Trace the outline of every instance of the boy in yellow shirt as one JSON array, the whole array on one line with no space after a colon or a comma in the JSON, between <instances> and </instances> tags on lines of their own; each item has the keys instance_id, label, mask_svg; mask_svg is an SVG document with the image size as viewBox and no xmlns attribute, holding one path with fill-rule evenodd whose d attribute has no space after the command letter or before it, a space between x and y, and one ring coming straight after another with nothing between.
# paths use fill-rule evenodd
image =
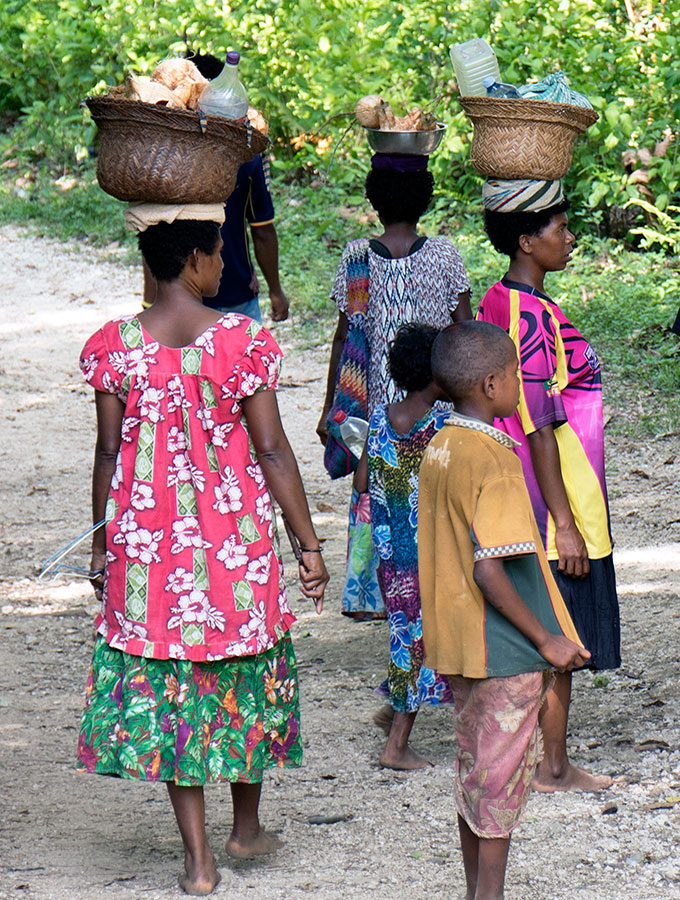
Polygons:
<instances>
[{"instance_id":1,"label":"boy in yellow shirt","mask_svg":"<svg viewBox=\"0 0 680 900\"><path fill-rule=\"evenodd\" d=\"M456 410L426 449L419 475L418 546L425 664L448 676L455 699L455 725L459 748L456 770L456 801L469 900L499 900L502 896L510 836L525 806L542 749L537 713L552 679L551 668L566 672L585 663L591 654L583 648L554 581L547 562L513 440L492 426L493 420L513 414L519 400L518 360L513 342L502 329L489 323L470 321L447 327L435 340L432 363L434 379L454 403Z\"/></svg>"}]
</instances>

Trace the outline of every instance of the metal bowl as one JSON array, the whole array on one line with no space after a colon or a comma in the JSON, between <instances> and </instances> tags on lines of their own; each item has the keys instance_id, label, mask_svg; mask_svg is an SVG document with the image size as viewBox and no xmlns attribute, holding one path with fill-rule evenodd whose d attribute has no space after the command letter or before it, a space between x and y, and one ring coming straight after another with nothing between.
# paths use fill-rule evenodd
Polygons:
<instances>
[{"instance_id":1,"label":"metal bowl","mask_svg":"<svg viewBox=\"0 0 680 900\"><path fill-rule=\"evenodd\" d=\"M369 146L377 153L415 155L428 155L435 151L440 144L447 125L438 121L436 129L423 131L397 132L366 128Z\"/></svg>"}]
</instances>

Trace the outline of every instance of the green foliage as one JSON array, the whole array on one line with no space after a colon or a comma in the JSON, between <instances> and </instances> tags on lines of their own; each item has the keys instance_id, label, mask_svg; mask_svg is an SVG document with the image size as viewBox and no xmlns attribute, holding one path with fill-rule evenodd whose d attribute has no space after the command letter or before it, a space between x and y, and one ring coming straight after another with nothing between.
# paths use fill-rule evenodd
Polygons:
<instances>
[{"instance_id":1,"label":"green foliage","mask_svg":"<svg viewBox=\"0 0 680 900\"><path fill-rule=\"evenodd\" d=\"M443 147L432 159L442 203L449 198L477 203L481 180L468 164L471 127L459 106L448 55L449 46L478 35L489 39L496 50L504 79L520 84L559 68L568 74L574 87L589 95L601 118L577 144L573 167L565 182L580 215L606 234L608 211L638 197L638 189L622 168L621 152L629 147L653 147L668 128L676 134L680 119L680 0L632 0L626 5L614 0L500 0L487 4L461 0L454 6L442 0L296 0L195 0L190 5L171 0L6 0L0 13L0 113L15 124L9 139L23 159L35 163L45 159L53 172L82 168L95 132L79 102L88 93L122 81L127 71L149 73L161 58L182 53L187 46L223 55L230 46L241 49L243 76L253 101L269 118L277 155L291 177L310 180L329 163L332 145L341 136L347 117L324 124L331 115L351 112L358 96L378 91L399 108L440 100L436 112L450 126ZM350 192L359 191L369 152L357 127L343 143L330 174L335 184ZM660 210L678 203L677 142L665 158L651 160L648 185Z\"/></svg>"}]
</instances>

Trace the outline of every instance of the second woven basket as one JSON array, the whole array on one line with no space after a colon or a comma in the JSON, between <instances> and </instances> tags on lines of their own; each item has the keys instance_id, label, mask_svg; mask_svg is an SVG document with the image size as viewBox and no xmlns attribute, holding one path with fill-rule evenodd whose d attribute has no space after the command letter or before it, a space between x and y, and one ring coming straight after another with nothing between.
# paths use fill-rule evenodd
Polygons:
<instances>
[{"instance_id":1,"label":"second woven basket","mask_svg":"<svg viewBox=\"0 0 680 900\"><path fill-rule=\"evenodd\" d=\"M513 99L499 99L491 97L467 97L459 100L475 127L470 156L473 165L483 176L507 179L525 179L554 180L562 178L570 169L575 138L598 119L598 114L589 108L537 100Z\"/></svg>"}]
</instances>

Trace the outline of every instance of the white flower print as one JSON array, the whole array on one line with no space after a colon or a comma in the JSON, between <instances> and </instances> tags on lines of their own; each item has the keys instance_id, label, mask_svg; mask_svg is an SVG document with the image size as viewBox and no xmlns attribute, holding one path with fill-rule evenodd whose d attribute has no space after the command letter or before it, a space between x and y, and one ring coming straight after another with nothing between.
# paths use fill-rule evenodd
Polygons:
<instances>
[{"instance_id":1,"label":"white flower print","mask_svg":"<svg viewBox=\"0 0 680 900\"><path fill-rule=\"evenodd\" d=\"M264 475L258 463L254 463L246 466L246 473L253 479L258 490L261 491L264 489L266 484Z\"/></svg>"},{"instance_id":2,"label":"white flower print","mask_svg":"<svg viewBox=\"0 0 680 900\"><path fill-rule=\"evenodd\" d=\"M192 404L186 398L184 387L183 383L179 377L173 377L167 382L168 407L168 411L172 412L182 408L190 408Z\"/></svg>"},{"instance_id":3,"label":"white flower print","mask_svg":"<svg viewBox=\"0 0 680 900\"><path fill-rule=\"evenodd\" d=\"M501 731L508 733L516 733L526 716L525 710L515 708L511 703L508 703L504 710L500 710L494 713L494 717L498 723Z\"/></svg>"},{"instance_id":4,"label":"white flower print","mask_svg":"<svg viewBox=\"0 0 680 900\"><path fill-rule=\"evenodd\" d=\"M233 570L245 565L248 561L248 556L245 546L237 544L235 535L231 535L229 538L225 539L220 550L217 551L216 556L224 564L226 569Z\"/></svg>"},{"instance_id":5,"label":"white flower print","mask_svg":"<svg viewBox=\"0 0 680 900\"><path fill-rule=\"evenodd\" d=\"M158 552L159 544L163 537L163 530L161 529L152 532L148 529L139 527L133 520L132 525L126 524L126 528L113 537L113 544L124 544L126 556L131 559L138 561L141 565L148 565L152 562L161 563L161 558Z\"/></svg>"},{"instance_id":6,"label":"white flower print","mask_svg":"<svg viewBox=\"0 0 680 900\"><path fill-rule=\"evenodd\" d=\"M228 330L235 327L239 326L243 320L238 314L231 313L227 313L223 317L221 321L221 326Z\"/></svg>"},{"instance_id":7,"label":"white flower print","mask_svg":"<svg viewBox=\"0 0 680 900\"><path fill-rule=\"evenodd\" d=\"M180 597L176 606L170 607L170 612L174 614L167 621L167 628L171 629L183 625L195 623L201 624L206 623L212 628L223 631L225 627L225 619L221 611L210 605L206 593L195 588L190 593Z\"/></svg>"},{"instance_id":8,"label":"white flower print","mask_svg":"<svg viewBox=\"0 0 680 900\"><path fill-rule=\"evenodd\" d=\"M133 622L125 618L119 611L115 610L114 615L120 627L120 632L118 637L116 646L121 649L125 649L125 646L120 647L120 643L126 645L129 640L134 637L145 641L147 637L147 629L139 623Z\"/></svg>"},{"instance_id":9,"label":"white flower print","mask_svg":"<svg viewBox=\"0 0 680 900\"><path fill-rule=\"evenodd\" d=\"M135 513L131 510L126 510L117 523L119 529L122 534L136 530L138 526L135 519Z\"/></svg>"},{"instance_id":10,"label":"white flower print","mask_svg":"<svg viewBox=\"0 0 680 900\"><path fill-rule=\"evenodd\" d=\"M123 351L113 351L109 353L109 361L114 369L120 374L125 375L127 370L126 367L127 354Z\"/></svg>"},{"instance_id":11,"label":"white flower print","mask_svg":"<svg viewBox=\"0 0 680 900\"><path fill-rule=\"evenodd\" d=\"M268 640L265 618L264 600L250 611L250 618L248 622L240 626L239 633L243 638L247 640L255 637L258 643Z\"/></svg>"},{"instance_id":12,"label":"white flower print","mask_svg":"<svg viewBox=\"0 0 680 900\"><path fill-rule=\"evenodd\" d=\"M186 435L184 431L176 426L172 426L169 430L167 440L167 448L169 452L174 453L186 450L187 446Z\"/></svg>"},{"instance_id":13,"label":"white flower print","mask_svg":"<svg viewBox=\"0 0 680 900\"><path fill-rule=\"evenodd\" d=\"M118 490L122 482L123 476L123 472L120 454L120 451L116 460L116 464L113 475L111 481L111 490Z\"/></svg>"},{"instance_id":14,"label":"white flower print","mask_svg":"<svg viewBox=\"0 0 680 900\"><path fill-rule=\"evenodd\" d=\"M93 353L86 358L81 360L80 366L84 377L87 382L91 380L98 365L98 361L96 355Z\"/></svg>"},{"instance_id":15,"label":"white flower print","mask_svg":"<svg viewBox=\"0 0 680 900\"><path fill-rule=\"evenodd\" d=\"M153 423L157 423L164 420L165 418L161 411L161 402L164 397L164 392L162 388L158 388L151 386L146 386L142 392L138 405L138 409L141 416L146 418Z\"/></svg>"},{"instance_id":16,"label":"white flower print","mask_svg":"<svg viewBox=\"0 0 680 900\"><path fill-rule=\"evenodd\" d=\"M153 357L159 352L159 344L156 342L151 342L141 347L137 347L129 349L126 354L126 371L139 377L144 377L148 375L150 365L155 365L156 361Z\"/></svg>"},{"instance_id":17,"label":"white flower print","mask_svg":"<svg viewBox=\"0 0 680 900\"><path fill-rule=\"evenodd\" d=\"M114 393L121 397L120 384L120 380L112 378L109 372L104 372L102 375L102 387L105 392L110 393Z\"/></svg>"},{"instance_id":18,"label":"white flower print","mask_svg":"<svg viewBox=\"0 0 680 900\"><path fill-rule=\"evenodd\" d=\"M234 422L225 422L215 425L213 428L211 436L211 441L215 447L226 448L227 444L226 436L232 431L236 423Z\"/></svg>"},{"instance_id":19,"label":"white flower print","mask_svg":"<svg viewBox=\"0 0 680 900\"><path fill-rule=\"evenodd\" d=\"M193 516L188 516L174 521L172 527L173 544L170 549L173 554L181 553L183 549L190 547L199 548L207 548L212 547L211 543L203 539L198 519Z\"/></svg>"},{"instance_id":20,"label":"white flower print","mask_svg":"<svg viewBox=\"0 0 680 900\"><path fill-rule=\"evenodd\" d=\"M171 464L168 467L167 486L169 487L181 483L192 481L191 472L191 464L186 452L174 454Z\"/></svg>"},{"instance_id":21,"label":"white flower print","mask_svg":"<svg viewBox=\"0 0 680 900\"><path fill-rule=\"evenodd\" d=\"M173 643L168 644L168 652L169 658L182 659L186 659L186 652L184 646L181 644Z\"/></svg>"},{"instance_id":22,"label":"white flower print","mask_svg":"<svg viewBox=\"0 0 680 900\"><path fill-rule=\"evenodd\" d=\"M246 579L263 585L268 582L271 562L271 551L253 560L248 564L248 568L245 575Z\"/></svg>"},{"instance_id":23,"label":"white flower print","mask_svg":"<svg viewBox=\"0 0 680 900\"><path fill-rule=\"evenodd\" d=\"M133 440L132 433L133 429L137 427L141 423L141 419L133 416L124 416L121 427L121 437L123 441L130 442Z\"/></svg>"},{"instance_id":24,"label":"white flower print","mask_svg":"<svg viewBox=\"0 0 680 900\"><path fill-rule=\"evenodd\" d=\"M220 484L215 486L214 490L216 501L213 505L213 508L223 515L230 512L237 512L241 510L243 506L242 499L242 491L239 485L237 477L233 469L229 466L225 466L223 478Z\"/></svg>"},{"instance_id":25,"label":"white flower print","mask_svg":"<svg viewBox=\"0 0 680 900\"><path fill-rule=\"evenodd\" d=\"M130 503L133 508L138 510L151 509L155 508L156 504L154 497L152 485L150 484L134 481L132 487L130 499Z\"/></svg>"},{"instance_id":26,"label":"white flower print","mask_svg":"<svg viewBox=\"0 0 680 900\"><path fill-rule=\"evenodd\" d=\"M272 510L269 495L266 493L257 497L255 503L256 514L257 514L260 523L270 522L272 518Z\"/></svg>"},{"instance_id":27,"label":"white flower print","mask_svg":"<svg viewBox=\"0 0 680 900\"><path fill-rule=\"evenodd\" d=\"M211 356L214 357L215 353L213 338L217 330L216 327L213 326L197 338L194 342L196 346L200 347Z\"/></svg>"},{"instance_id":28,"label":"white flower print","mask_svg":"<svg viewBox=\"0 0 680 900\"><path fill-rule=\"evenodd\" d=\"M196 410L196 417L201 423L202 427L205 431L209 431L214 428L215 424L212 419L212 410L202 407Z\"/></svg>"},{"instance_id":29,"label":"white flower print","mask_svg":"<svg viewBox=\"0 0 680 900\"><path fill-rule=\"evenodd\" d=\"M256 392L258 388L262 386L264 382L261 376L253 372L244 372L241 377L238 392L240 396L250 396Z\"/></svg>"},{"instance_id":30,"label":"white flower print","mask_svg":"<svg viewBox=\"0 0 680 900\"><path fill-rule=\"evenodd\" d=\"M168 575L165 587L165 591L171 591L177 594L190 591L194 588L194 576L193 572L189 571L182 567L177 567L173 572Z\"/></svg>"}]
</instances>

